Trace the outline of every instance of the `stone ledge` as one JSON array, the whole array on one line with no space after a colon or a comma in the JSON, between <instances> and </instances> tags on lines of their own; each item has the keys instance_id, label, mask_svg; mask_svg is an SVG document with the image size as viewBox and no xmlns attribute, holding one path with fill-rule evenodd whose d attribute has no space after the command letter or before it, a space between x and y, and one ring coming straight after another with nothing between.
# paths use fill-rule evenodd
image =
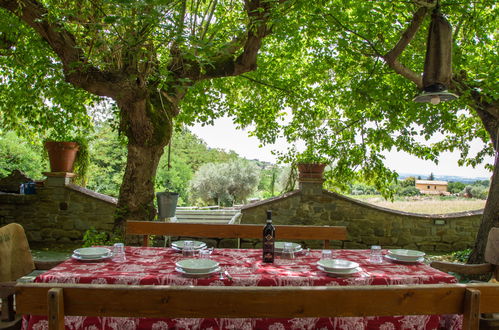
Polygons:
<instances>
[{"instance_id":1,"label":"stone ledge","mask_svg":"<svg viewBox=\"0 0 499 330\"><path fill-rule=\"evenodd\" d=\"M0 203L3 204L30 204L36 201L38 198L36 194L27 194L29 195L22 194L8 193L0 192Z\"/></svg>"},{"instance_id":2,"label":"stone ledge","mask_svg":"<svg viewBox=\"0 0 499 330\"><path fill-rule=\"evenodd\" d=\"M116 198L106 195L98 193L93 191L74 184L67 184L65 187L68 189L81 193L88 196L105 202L116 206L118 201Z\"/></svg>"},{"instance_id":3,"label":"stone ledge","mask_svg":"<svg viewBox=\"0 0 499 330\"><path fill-rule=\"evenodd\" d=\"M361 201L342 195L329 191L323 190L323 194L331 196L366 208L375 210L380 211L386 213L405 216L428 219L443 219L460 218L472 216L479 216L483 214L483 209L481 210L467 211L454 213L442 214L424 214L414 213L396 210L382 207L372 204Z\"/></svg>"},{"instance_id":4,"label":"stone ledge","mask_svg":"<svg viewBox=\"0 0 499 330\"><path fill-rule=\"evenodd\" d=\"M289 192L279 196L274 197L253 203L250 204L241 208L242 213L243 211L243 217L244 215L244 211L247 210L267 204L274 203L274 202L286 199L292 196L300 194L302 192L299 190L295 190L290 192Z\"/></svg>"}]
</instances>

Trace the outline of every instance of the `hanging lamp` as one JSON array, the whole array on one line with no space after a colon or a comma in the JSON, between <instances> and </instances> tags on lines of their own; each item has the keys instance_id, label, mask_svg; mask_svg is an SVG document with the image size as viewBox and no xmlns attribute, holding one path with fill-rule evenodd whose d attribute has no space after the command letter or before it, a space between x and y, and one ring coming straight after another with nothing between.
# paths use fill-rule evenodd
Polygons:
<instances>
[{"instance_id":1,"label":"hanging lamp","mask_svg":"<svg viewBox=\"0 0 499 330\"><path fill-rule=\"evenodd\" d=\"M438 0L436 6L433 11L428 36L426 53L423 76L423 92L412 100L421 103L428 102L436 105L443 101L455 100L458 96L447 91L452 75L452 28L450 24L440 12L440 4Z\"/></svg>"}]
</instances>

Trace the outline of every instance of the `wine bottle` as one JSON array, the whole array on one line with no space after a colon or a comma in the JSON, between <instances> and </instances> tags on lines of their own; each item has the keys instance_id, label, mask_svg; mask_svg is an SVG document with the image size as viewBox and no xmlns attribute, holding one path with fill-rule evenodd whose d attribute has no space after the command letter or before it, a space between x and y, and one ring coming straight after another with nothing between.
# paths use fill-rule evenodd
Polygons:
<instances>
[{"instance_id":1,"label":"wine bottle","mask_svg":"<svg viewBox=\"0 0 499 330\"><path fill-rule=\"evenodd\" d=\"M272 223L272 211L268 210L267 213L267 217L266 224L263 230L263 263L274 263L274 251L275 233L275 229Z\"/></svg>"}]
</instances>

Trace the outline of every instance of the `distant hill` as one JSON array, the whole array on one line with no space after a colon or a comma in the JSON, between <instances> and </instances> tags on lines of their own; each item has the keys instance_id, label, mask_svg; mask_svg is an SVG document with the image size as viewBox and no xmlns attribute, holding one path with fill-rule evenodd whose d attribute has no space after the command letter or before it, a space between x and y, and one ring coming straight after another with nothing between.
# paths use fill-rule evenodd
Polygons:
<instances>
[{"instance_id":1,"label":"distant hill","mask_svg":"<svg viewBox=\"0 0 499 330\"><path fill-rule=\"evenodd\" d=\"M435 180L446 181L451 182L449 181L467 183L472 183L476 181L490 180L490 178L486 177L472 177L474 178L456 176L444 175L435 175L434 173L434 178ZM428 179L429 175L428 173L424 174L402 173L399 174L399 179L403 179L409 177L414 177L416 178L421 177L421 179Z\"/></svg>"}]
</instances>

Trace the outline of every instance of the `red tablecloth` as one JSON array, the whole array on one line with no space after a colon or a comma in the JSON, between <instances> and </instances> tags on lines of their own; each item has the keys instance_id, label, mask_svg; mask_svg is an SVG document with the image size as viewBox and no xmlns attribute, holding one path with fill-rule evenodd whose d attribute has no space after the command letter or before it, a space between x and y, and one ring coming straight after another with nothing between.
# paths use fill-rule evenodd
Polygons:
<instances>
[{"instance_id":1,"label":"red tablecloth","mask_svg":"<svg viewBox=\"0 0 499 330\"><path fill-rule=\"evenodd\" d=\"M234 280L220 280L218 274L203 278L188 278L175 271L175 262L184 258L181 254L171 248L158 248L126 247L126 263L119 263L111 261L91 262L82 262L70 259L36 278L36 282L152 285L242 286L315 286L422 284L455 283L456 279L425 264L400 264L384 259L383 263L374 265L368 262L369 250L334 250L334 257L358 262L363 271L347 277L331 277L317 268L316 263L320 258L321 251L311 251L308 255L304 253L298 254L292 264L282 265L277 259L275 264L261 264L261 250L247 249L216 249L211 257L230 273ZM461 329L461 317L432 315L424 316L314 318L276 319L231 319L227 318L215 319L157 319L66 316L66 329L116 329L245 329L268 329L272 330L291 329L435 329ZM47 319L42 317L33 316L24 318L23 329L47 329Z\"/></svg>"}]
</instances>

